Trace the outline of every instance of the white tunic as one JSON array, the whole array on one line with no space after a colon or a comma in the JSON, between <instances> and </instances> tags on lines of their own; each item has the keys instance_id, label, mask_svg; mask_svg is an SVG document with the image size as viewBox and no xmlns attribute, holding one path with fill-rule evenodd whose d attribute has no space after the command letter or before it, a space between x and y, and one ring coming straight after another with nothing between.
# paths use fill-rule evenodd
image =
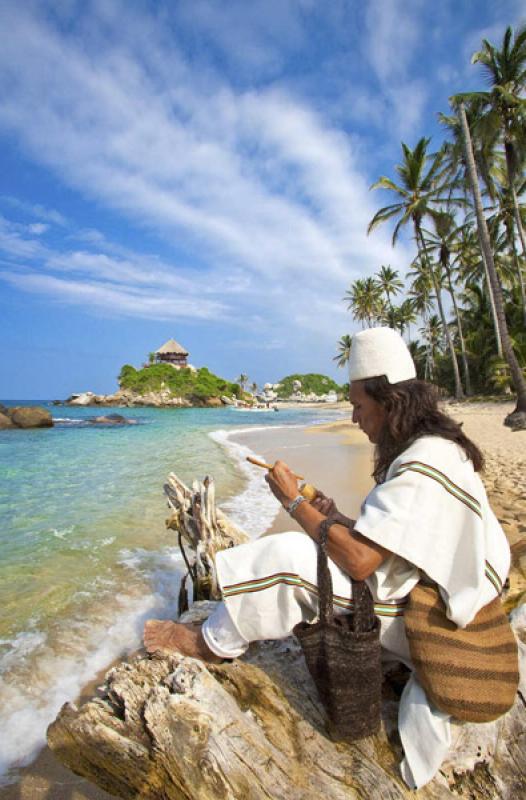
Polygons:
<instances>
[{"instance_id":1,"label":"white tunic","mask_svg":"<svg viewBox=\"0 0 526 800\"><path fill-rule=\"evenodd\" d=\"M412 668L403 619L403 604L423 572L439 585L450 619L463 628L501 590L509 569L510 553L506 538L488 503L482 482L462 450L454 443L439 437L427 436L417 440L392 462L384 482L373 488L364 502L354 529L392 553L368 580L381 622L381 642L387 658L397 658ZM311 620L317 611L316 544L304 534L288 533L262 538L252 543L217 553L217 570L234 637L237 631L240 643L267 638L279 638L289 635L294 624L302 619ZM399 708L399 729L405 755L401 768L404 779L411 787L420 787L429 781L437 771L450 745L449 717L431 706L413 672L404 690ZM336 612L342 613L352 607L349 577L331 562ZM209 627L210 643L214 640L214 625L212 617Z\"/></svg>"}]
</instances>

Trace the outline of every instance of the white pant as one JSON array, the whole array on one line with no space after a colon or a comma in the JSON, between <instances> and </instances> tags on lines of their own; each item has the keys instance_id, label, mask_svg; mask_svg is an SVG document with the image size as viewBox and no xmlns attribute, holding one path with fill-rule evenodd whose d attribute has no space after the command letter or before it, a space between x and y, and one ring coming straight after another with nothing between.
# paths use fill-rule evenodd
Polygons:
<instances>
[{"instance_id":1,"label":"white pant","mask_svg":"<svg viewBox=\"0 0 526 800\"><path fill-rule=\"evenodd\" d=\"M223 601L203 626L203 635L207 644L214 653L226 658L236 658L244 652L251 641L285 638L291 634L294 627L300 621L312 621L318 613L317 568L317 544L304 533L289 532L264 537L244 545L221 551L216 557L218 577L223 593ZM387 655L411 665L402 616L395 616L400 613L401 603L394 601L388 603L375 603L375 609L381 621L381 643ZM333 584L333 608L336 615L352 611L352 585L349 576L329 559L328 563Z\"/></svg>"}]
</instances>

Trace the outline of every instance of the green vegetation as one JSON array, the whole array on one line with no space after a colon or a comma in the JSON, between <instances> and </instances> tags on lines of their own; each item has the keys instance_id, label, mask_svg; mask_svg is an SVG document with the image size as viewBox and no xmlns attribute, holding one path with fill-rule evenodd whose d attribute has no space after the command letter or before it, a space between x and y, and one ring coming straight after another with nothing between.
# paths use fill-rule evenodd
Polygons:
<instances>
[{"instance_id":1,"label":"green vegetation","mask_svg":"<svg viewBox=\"0 0 526 800\"><path fill-rule=\"evenodd\" d=\"M408 228L414 243L415 259L407 266L405 287L399 272L384 264L375 275L354 280L343 298L354 319L364 326L389 325L405 336L415 359L418 374L461 399L466 396L516 391L518 412L526 412L526 138L526 26L522 25L515 33L508 27L499 46L483 40L481 49L473 55L471 62L480 66L488 85L488 90L459 94L450 98L451 114L439 114L445 140L437 150L424 135L412 147L402 143L399 163L392 166L393 177L381 176L371 187L381 191L385 201L369 223L368 234L384 223L392 225L392 241L395 245L403 228ZM347 334L340 339L335 362L345 367L351 349Z\"/></svg>"},{"instance_id":2,"label":"green vegetation","mask_svg":"<svg viewBox=\"0 0 526 800\"><path fill-rule=\"evenodd\" d=\"M294 392L293 383L298 380L301 384L300 393L307 394L313 393L320 396L329 392L334 391L341 394L343 389L333 380L325 375L313 373L308 374L294 374L284 378L279 381L280 387L277 391L278 396L283 399L291 396Z\"/></svg>"},{"instance_id":3,"label":"green vegetation","mask_svg":"<svg viewBox=\"0 0 526 800\"><path fill-rule=\"evenodd\" d=\"M194 371L188 368L176 369L166 364L156 364L139 370L130 365L123 366L118 378L120 387L124 389L129 389L139 394L168 390L175 396L201 400L211 397L219 397L223 395L240 397L241 393L240 386L236 383L229 382L215 375L205 368Z\"/></svg>"}]
</instances>

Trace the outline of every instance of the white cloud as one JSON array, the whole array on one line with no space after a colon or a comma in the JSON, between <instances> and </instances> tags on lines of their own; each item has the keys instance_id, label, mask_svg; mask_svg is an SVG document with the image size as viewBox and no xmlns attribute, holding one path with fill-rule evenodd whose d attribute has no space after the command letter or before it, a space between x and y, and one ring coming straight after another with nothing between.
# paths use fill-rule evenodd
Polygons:
<instances>
[{"instance_id":1,"label":"white cloud","mask_svg":"<svg viewBox=\"0 0 526 800\"><path fill-rule=\"evenodd\" d=\"M422 6L421 0L369 0L366 13L366 28L368 35L366 42L365 52L379 79L383 82L404 79L413 56L415 47L418 43L420 32L417 15Z\"/></svg>"},{"instance_id":2,"label":"white cloud","mask_svg":"<svg viewBox=\"0 0 526 800\"><path fill-rule=\"evenodd\" d=\"M78 304L88 302L91 307L108 312L115 316L134 316L161 319L224 319L231 310L222 298L228 289L228 278L191 271L186 274L175 266L148 255L134 252L114 245L101 236L97 241L98 251L58 250L42 245L38 239L31 238L31 227L0 218L0 251L4 256L2 278L10 284L26 291L49 295L51 299ZM57 277L55 273L62 273L68 277Z\"/></svg>"},{"instance_id":3,"label":"white cloud","mask_svg":"<svg viewBox=\"0 0 526 800\"><path fill-rule=\"evenodd\" d=\"M400 137L420 138L418 132L428 94L425 84L422 80L414 78L415 70L410 70L414 65L417 52L422 43L421 38L424 34L421 14L423 6L422 0L369 0L366 12L366 28L367 34L364 47L364 57L368 59L379 82L384 103L383 120L389 120L389 127Z\"/></svg>"},{"instance_id":4,"label":"white cloud","mask_svg":"<svg viewBox=\"0 0 526 800\"><path fill-rule=\"evenodd\" d=\"M89 304L96 309L103 310L110 316L136 317L156 320L176 320L189 317L197 320L220 319L225 317L226 308L223 304L199 297L189 298L152 289L144 291L107 283L97 283L89 280L79 281L66 280L49 275L41 275L26 271L16 272L4 269L0 271L0 278L11 285L28 292L43 294L57 301L83 306Z\"/></svg>"},{"instance_id":5,"label":"white cloud","mask_svg":"<svg viewBox=\"0 0 526 800\"><path fill-rule=\"evenodd\" d=\"M46 249L41 242L35 239L28 238L28 226L21 224L15 224L0 215L0 251L10 257L29 259L42 258L47 253Z\"/></svg>"},{"instance_id":6,"label":"white cloud","mask_svg":"<svg viewBox=\"0 0 526 800\"><path fill-rule=\"evenodd\" d=\"M44 19L15 6L0 11L0 25L10 24L10 33L0 51L0 89L5 97L0 125L12 132L30 155L87 198L177 245L183 256L176 264L121 249L96 231L68 231L68 236L83 237L85 248L71 248L66 241L51 253L39 252L35 241L15 240L22 258L24 246L41 256L37 274L8 268L3 278L19 288L129 316L230 318L250 331L252 319L257 315L269 324L295 326L330 340L334 338L328 319L340 330L346 316L340 299L351 279L376 271L383 262L401 268L409 261L403 247L392 252L387 229L367 238L365 228L378 206L378 198L368 192L370 178L348 139L290 93L276 89L237 91L214 74L191 69L182 52L153 16L143 23L134 11L115 3L105 5L103 24L89 11L77 24L89 27L89 36L65 35ZM410 89L416 98L419 86L404 85L393 88L392 105L407 104Z\"/></svg>"},{"instance_id":7,"label":"white cloud","mask_svg":"<svg viewBox=\"0 0 526 800\"><path fill-rule=\"evenodd\" d=\"M41 204L34 204L25 202L15 197L7 195L1 195L0 200L8 205L47 222L61 226L67 226L67 221L61 213L54 209L48 208Z\"/></svg>"},{"instance_id":8,"label":"white cloud","mask_svg":"<svg viewBox=\"0 0 526 800\"><path fill-rule=\"evenodd\" d=\"M27 226L30 233L37 235L41 235L48 231L50 227L49 225L42 223L33 223Z\"/></svg>"}]
</instances>

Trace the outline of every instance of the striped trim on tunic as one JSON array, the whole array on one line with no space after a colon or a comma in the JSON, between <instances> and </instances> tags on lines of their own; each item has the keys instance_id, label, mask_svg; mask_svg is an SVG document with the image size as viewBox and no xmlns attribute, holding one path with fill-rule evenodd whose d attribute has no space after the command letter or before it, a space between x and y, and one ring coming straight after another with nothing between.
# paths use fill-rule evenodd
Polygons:
<instances>
[{"instance_id":1,"label":"striped trim on tunic","mask_svg":"<svg viewBox=\"0 0 526 800\"><path fill-rule=\"evenodd\" d=\"M289 573L282 572L260 578L223 586L223 598L258 592L279 585L283 585L301 588L313 595L318 596L318 587L303 578L296 573ZM375 603L374 608L376 615L386 617L395 617L402 616L408 598L391 603ZM335 606L349 610L354 608L353 599L333 594L333 601Z\"/></svg>"},{"instance_id":2,"label":"striped trim on tunic","mask_svg":"<svg viewBox=\"0 0 526 800\"><path fill-rule=\"evenodd\" d=\"M431 478L438 482L446 491L459 500L481 518L482 518L481 506L478 500L468 493L455 483L443 473L435 468L423 462L416 461L402 463L393 477L400 475L407 471L413 471ZM494 587L498 595L502 594L503 584L498 574L486 559L485 564L485 575Z\"/></svg>"},{"instance_id":3,"label":"striped trim on tunic","mask_svg":"<svg viewBox=\"0 0 526 800\"><path fill-rule=\"evenodd\" d=\"M485 575L494 587L498 595L502 594L503 588L503 584L499 576L496 571L486 559L485 564Z\"/></svg>"},{"instance_id":4,"label":"striped trim on tunic","mask_svg":"<svg viewBox=\"0 0 526 800\"><path fill-rule=\"evenodd\" d=\"M444 474L435 468L423 462L417 461L412 461L401 464L393 477L397 477L407 471L417 472L433 479L441 485L444 489L463 503L482 519L481 505L478 500L465 491Z\"/></svg>"}]
</instances>

